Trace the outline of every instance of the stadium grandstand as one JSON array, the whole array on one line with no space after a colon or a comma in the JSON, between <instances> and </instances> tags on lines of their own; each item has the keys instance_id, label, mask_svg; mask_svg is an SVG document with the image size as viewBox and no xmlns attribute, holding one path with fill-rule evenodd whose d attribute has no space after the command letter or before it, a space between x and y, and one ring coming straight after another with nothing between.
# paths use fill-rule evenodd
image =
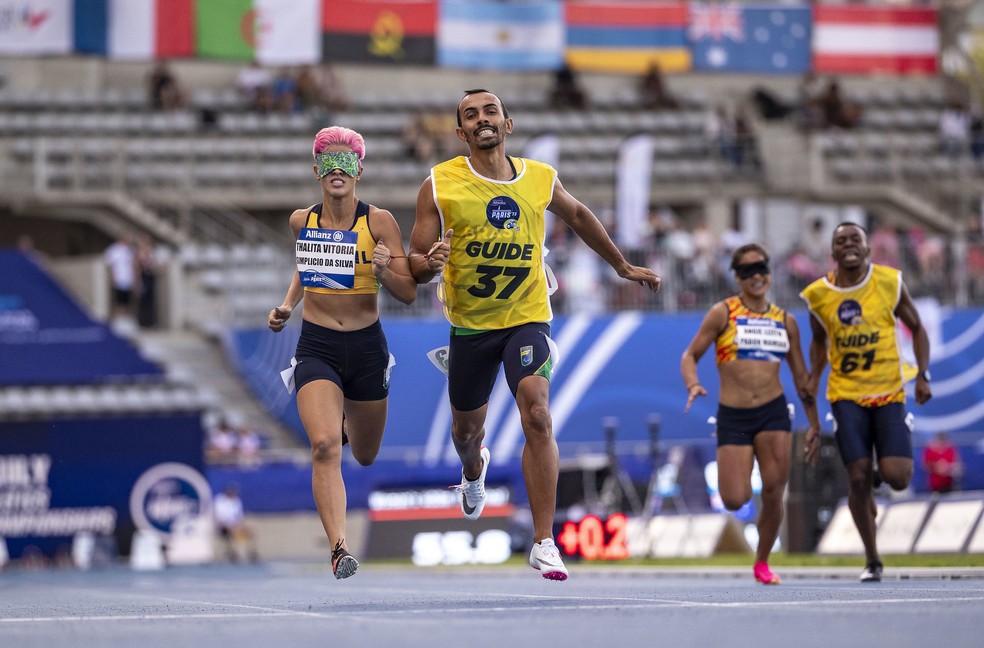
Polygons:
<instances>
[{"instance_id":1,"label":"stadium grandstand","mask_svg":"<svg viewBox=\"0 0 984 648\"><path fill-rule=\"evenodd\" d=\"M660 415L665 440L709 449L711 405L686 417L677 372L680 354L708 306L734 292L729 257L742 242L762 242L773 257L773 300L803 314L799 290L829 268L829 236L837 222L858 221L870 231L876 262L899 266L934 327L934 373L953 378L952 392L926 406L927 435L941 425L966 449L984 441L983 382L956 378L984 363L983 344L966 344L984 319L984 151L982 66L984 11L978 2L716 4L606 0L506 2L309 0L293 3L295 24L266 26L277 42L227 44L214 16L192 0L170 3L181 10L167 26L155 23L154 2L121 3L110 0L38 0L48 22L30 33L16 2L0 2L0 431L24 436L48 425L105 418L152 430L171 419L202 447L187 463L205 473L215 490L234 475L249 509L311 508L309 483L289 470L310 460L306 439L279 373L291 360L298 322L276 339L266 328L267 312L281 302L294 270L289 213L321 198L311 171L311 145L317 129L337 123L363 133L367 151L359 198L392 211L409 239L418 189L436 161L464 152L448 141L457 102L466 88L485 87L500 95L516 125L506 150L552 163L565 187L598 215L628 258L654 268L665 282L658 295L624 286L562 226L555 226L546 245L559 288L553 299L559 341L567 353L554 394L555 425L564 460L606 449L601 419L621 416L619 454L634 477L649 478L647 416ZM444 482L456 466L448 441L444 381L425 357L447 334L435 285L429 284L409 308L381 294L384 325L398 360L380 470L351 483L350 499L364 503L372 490L400 482L379 473L403 470L402 482ZM154 322L113 320L111 279L103 253L120 235L150 240L155 261ZM208 433L223 420L260 431L265 474L205 457ZM500 406L490 419L490 437L502 481L520 482L518 421ZM899 46L898 34L854 53L831 33L898 24L914 39ZM566 60L584 95L583 106L560 105L553 100L557 71ZM299 494L262 492L271 473L302 487ZM655 102L641 83L656 60L664 94ZM497 33L469 19L469 10L499 18ZM247 83L249 68L261 71L263 93ZM317 92L304 94L300 75L314 75ZM163 61L170 94L160 95ZM954 136L942 126L953 120L963 129ZM418 148L422 128L431 148Z\"/></svg>"}]
</instances>

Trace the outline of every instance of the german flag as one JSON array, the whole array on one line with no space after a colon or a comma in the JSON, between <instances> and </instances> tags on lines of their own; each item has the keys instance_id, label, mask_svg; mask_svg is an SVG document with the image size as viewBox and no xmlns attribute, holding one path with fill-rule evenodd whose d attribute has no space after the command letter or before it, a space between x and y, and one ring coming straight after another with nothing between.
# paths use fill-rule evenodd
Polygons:
<instances>
[{"instance_id":1,"label":"german flag","mask_svg":"<svg viewBox=\"0 0 984 648\"><path fill-rule=\"evenodd\" d=\"M435 61L435 35L437 8L435 0L378 1L374 0L323 0L323 54L325 62L340 62L427 65L433 65Z\"/></svg>"}]
</instances>

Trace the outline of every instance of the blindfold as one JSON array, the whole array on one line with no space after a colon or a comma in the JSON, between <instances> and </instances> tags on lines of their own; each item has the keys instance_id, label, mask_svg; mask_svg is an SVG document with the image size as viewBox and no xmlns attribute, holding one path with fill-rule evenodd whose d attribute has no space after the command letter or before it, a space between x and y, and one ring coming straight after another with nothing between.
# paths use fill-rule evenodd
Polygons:
<instances>
[{"instance_id":1,"label":"blindfold","mask_svg":"<svg viewBox=\"0 0 984 648\"><path fill-rule=\"evenodd\" d=\"M738 265L733 269L739 279L746 279L750 278L756 274L766 275L770 274L768 263L764 261L760 261L752 263Z\"/></svg>"},{"instance_id":2,"label":"blindfold","mask_svg":"<svg viewBox=\"0 0 984 648\"><path fill-rule=\"evenodd\" d=\"M343 151L339 152L327 152L315 155L315 159L318 169L319 178L327 175L337 168L350 177L357 177L359 174L359 162L358 155L354 152Z\"/></svg>"}]
</instances>

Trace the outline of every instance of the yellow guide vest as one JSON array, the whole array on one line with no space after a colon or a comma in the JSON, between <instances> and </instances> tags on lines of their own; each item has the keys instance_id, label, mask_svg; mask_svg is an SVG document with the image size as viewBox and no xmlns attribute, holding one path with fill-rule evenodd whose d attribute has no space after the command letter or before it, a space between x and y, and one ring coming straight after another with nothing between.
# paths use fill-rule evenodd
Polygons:
<instances>
[{"instance_id":1,"label":"yellow guide vest","mask_svg":"<svg viewBox=\"0 0 984 648\"><path fill-rule=\"evenodd\" d=\"M431 174L434 196L442 222L441 233L453 228L450 256L443 273L442 294L446 316L453 326L484 330L507 328L533 322L549 322L552 316L544 267L545 211L552 198L557 172L549 165L521 158L510 158L517 171L516 177L507 181L497 181L477 175L466 157L460 156L433 167Z\"/></svg>"},{"instance_id":2,"label":"yellow guide vest","mask_svg":"<svg viewBox=\"0 0 984 648\"><path fill-rule=\"evenodd\" d=\"M901 297L901 274L899 270L886 266L871 264L868 274L859 285L848 288L836 287L832 273L811 283L801 294L812 314L816 316L826 330L828 339L827 355L830 366L826 398L831 402L847 400L869 407L905 401L902 364L897 342L895 310Z\"/></svg>"}]
</instances>

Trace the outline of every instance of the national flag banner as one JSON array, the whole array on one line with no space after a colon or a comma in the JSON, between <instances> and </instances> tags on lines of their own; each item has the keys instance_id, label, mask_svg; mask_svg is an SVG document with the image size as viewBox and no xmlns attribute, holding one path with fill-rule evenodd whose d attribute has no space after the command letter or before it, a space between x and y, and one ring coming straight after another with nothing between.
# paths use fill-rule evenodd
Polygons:
<instances>
[{"instance_id":1,"label":"national flag banner","mask_svg":"<svg viewBox=\"0 0 984 648\"><path fill-rule=\"evenodd\" d=\"M255 60L264 65L293 65L319 63L322 57L321 14L323 0L197 0L195 7L196 51L199 56L246 61Z\"/></svg>"},{"instance_id":2,"label":"national flag banner","mask_svg":"<svg viewBox=\"0 0 984 648\"><path fill-rule=\"evenodd\" d=\"M323 0L323 57L330 63L340 62L430 65L435 64L435 37L437 17L437 0L393 0L389 1L367 0Z\"/></svg>"},{"instance_id":3,"label":"national flag banner","mask_svg":"<svg viewBox=\"0 0 984 648\"><path fill-rule=\"evenodd\" d=\"M812 16L810 6L769 5L747 5L736 3L710 4L690 3L688 35L691 43L695 70L787 74L799 74L809 70L811 63L811 34Z\"/></svg>"},{"instance_id":4,"label":"national flag banner","mask_svg":"<svg viewBox=\"0 0 984 648\"><path fill-rule=\"evenodd\" d=\"M564 48L563 3L552 0L537 0L506 2L482 0L439 0L437 43L437 60L439 66L460 68L517 71L557 70L564 64Z\"/></svg>"},{"instance_id":5,"label":"national flag banner","mask_svg":"<svg viewBox=\"0 0 984 648\"><path fill-rule=\"evenodd\" d=\"M940 46L937 9L928 7L902 8L878 6L816 5L814 9L813 52L813 67L816 72L831 74L935 74L938 70L938 58Z\"/></svg>"},{"instance_id":6,"label":"national flag banner","mask_svg":"<svg viewBox=\"0 0 984 648\"><path fill-rule=\"evenodd\" d=\"M655 62L663 72L684 72L691 70L691 57L686 32L688 21L687 4L682 2L608 2L600 0L574 1L564 2L567 47L566 58L574 70L643 74Z\"/></svg>"},{"instance_id":7,"label":"national flag banner","mask_svg":"<svg viewBox=\"0 0 984 648\"><path fill-rule=\"evenodd\" d=\"M194 0L75 0L75 49L80 52L103 55L113 59L136 60L176 57L188 57L194 54Z\"/></svg>"},{"instance_id":8,"label":"national flag banner","mask_svg":"<svg viewBox=\"0 0 984 648\"><path fill-rule=\"evenodd\" d=\"M0 0L0 55L25 56L69 54L73 48L73 7L72 0Z\"/></svg>"}]
</instances>

